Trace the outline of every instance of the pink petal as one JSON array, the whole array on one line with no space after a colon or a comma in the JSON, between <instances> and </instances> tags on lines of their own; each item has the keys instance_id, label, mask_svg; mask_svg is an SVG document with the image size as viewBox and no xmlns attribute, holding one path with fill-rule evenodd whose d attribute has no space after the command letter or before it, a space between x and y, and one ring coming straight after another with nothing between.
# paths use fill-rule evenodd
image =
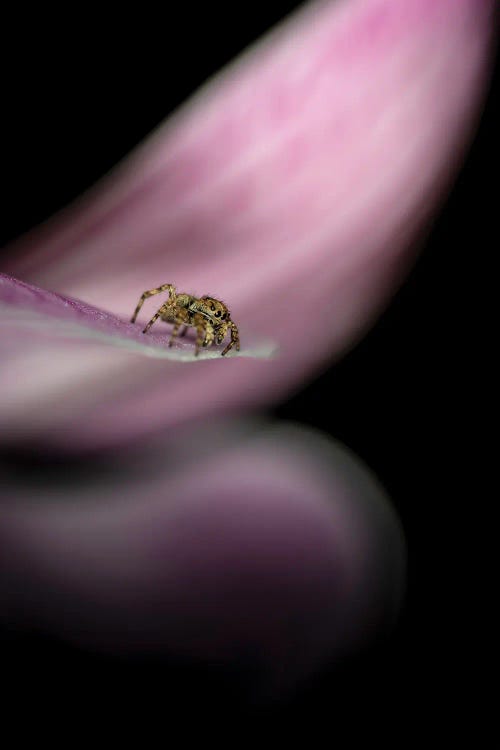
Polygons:
<instances>
[{"instance_id":1,"label":"pink petal","mask_svg":"<svg viewBox=\"0 0 500 750\"><path fill-rule=\"evenodd\" d=\"M3 483L4 499L0 507L0 616L14 626L24 625L48 632L80 645L115 652L165 652L192 659L237 664L249 656L261 674L264 689L282 690L392 626L401 601L404 570L404 545L400 527L380 488L364 468L341 448L308 431L289 428L219 427L214 433L182 434L142 453L136 453L114 478L85 476L51 482L45 478L24 486L18 477Z\"/></svg>"},{"instance_id":2,"label":"pink petal","mask_svg":"<svg viewBox=\"0 0 500 750\"><path fill-rule=\"evenodd\" d=\"M213 81L108 178L73 207L13 247L7 270L20 278L129 317L141 292L166 281L195 294L210 293L228 302L244 342L249 335L276 340L281 352L280 361L263 363L246 360L203 364L180 375L169 363L146 362L114 399L105 388L95 396L100 408L83 416L76 405L67 420L55 419L66 441L113 443L197 416L268 403L285 393L351 346L378 314L412 261L411 243L436 209L437 201L451 181L476 120L487 77L494 2L487 0L349 0L308 5ZM42 431L53 425L48 409L39 423ZM43 404L45 378L36 397ZM89 387L97 388L88 367Z\"/></svg>"},{"instance_id":3,"label":"pink petal","mask_svg":"<svg viewBox=\"0 0 500 750\"><path fill-rule=\"evenodd\" d=\"M198 357L194 356L194 341L188 337L176 340L172 347L167 346L170 335L165 326L156 328L144 335L139 327L77 300L43 290L0 273L0 345L6 364L0 370L0 391L3 395L3 407L0 413L1 443L35 438L42 428L53 432L59 422L63 424L75 414L98 408L111 389L115 397L120 389L134 386L144 365L153 359L195 364L207 359L220 359L223 345L200 350ZM244 348L239 352L233 351L226 356L268 357L273 355L272 344L261 343L253 349ZM39 401L43 391L43 402Z\"/></svg>"}]
</instances>

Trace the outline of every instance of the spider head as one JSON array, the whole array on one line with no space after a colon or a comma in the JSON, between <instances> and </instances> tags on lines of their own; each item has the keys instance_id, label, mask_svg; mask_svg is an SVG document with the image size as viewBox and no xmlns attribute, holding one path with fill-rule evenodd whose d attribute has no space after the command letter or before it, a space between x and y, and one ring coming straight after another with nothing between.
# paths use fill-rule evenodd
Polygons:
<instances>
[{"instance_id":1,"label":"spider head","mask_svg":"<svg viewBox=\"0 0 500 750\"><path fill-rule=\"evenodd\" d=\"M209 318L212 324L216 328L223 324L226 324L230 319L230 313L226 305L221 301L208 296L205 296L200 299L200 310L205 316Z\"/></svg>"}]
</instances>

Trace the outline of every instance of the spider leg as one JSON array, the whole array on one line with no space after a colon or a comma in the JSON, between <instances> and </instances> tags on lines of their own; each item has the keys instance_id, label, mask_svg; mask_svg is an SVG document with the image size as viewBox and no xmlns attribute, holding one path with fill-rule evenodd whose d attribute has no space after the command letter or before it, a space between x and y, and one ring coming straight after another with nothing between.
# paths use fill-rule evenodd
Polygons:
<instances>
[{"instance_id":1,"label":"spider leg","mask_svg":"<svg viewBox=\"0 0 500 750\"><path fill-rule=\"evenodd\" d=\"M189 322L189 313L185 308L177 307L174 310L175 316L175 320L168 346L171 347L174 341L178 334L180 328L184 323L186 329Z\"/></svg>"},{"instance_id":2,"label":"spider leg","mask_svg":"<svg viewBox=\"0 0 500 750\"><path fill-rule=\"evenodd\" d=\"M195 356L198 356L200 347L208 345L212 343L214 338L214 332L212 327L203 315L198 313L193 316L193 324L197 330L197 334L195 350Z\"/></svg>"},{"instance_id":3,"label":"spider leg","mask_svg":"<svg viewBox=\"0 0 500 750\"><path fill-rule=\"evenodd\" d=\"M221 356L225 356L235 345L237 351L241 350L240 349L240 342L238 329L235 323L234 324L231 320L230 324L231 332L231 340L228 344L223 351Z\"/></svg>"},{"instance_id":4,"label":"spider leg","mask_svg":"<svg viewBox=\"0 0 500 750\"><path fill-rule=\"evenodd\" d=\"M155 322L163 315L167 313L169 308L167 304L163 304L156 313L151 319L146 326L143 331L144 334L148 332L148 331Z\"/></svg>"},{"instance_id":5,"label":"spider leg","mask_svg":"<svg viewBox=\"0 0 500 750\"><path fill-rule=\"evenodd\" d=\"M132 323L134 323L141 308L145 300L149 297L160 293L168 290L169 294L169 300L168 300L171 305L175 300L176 296L175 287L171 284L164 284L159 287L151 290L145 291L141 296L137 306L131 320Z\"/></svg>"},{"instance_id":6,"label":"spider leg","mask_svg":"<svg viewBox=\"0 0 500 750\"><path fill-rule=\"evenodd\" d=\"M173 344L174 339L178 336L179 329L182 324L182 323L177 321L174 325L172 330L170 339L169 340L168 345L170 348Z\"/></svg>"},{"instance_id":7,"label":"spider leg","mask_svg":"<svg viewBox=\"0 0 500 750\"><path fill-rule=\"evenodd\" d=\"M205 321L205 337L203 343L203 347L211 346L215 340L215 331L212 325L207 321Z\"/></svg>"}]
</instances>

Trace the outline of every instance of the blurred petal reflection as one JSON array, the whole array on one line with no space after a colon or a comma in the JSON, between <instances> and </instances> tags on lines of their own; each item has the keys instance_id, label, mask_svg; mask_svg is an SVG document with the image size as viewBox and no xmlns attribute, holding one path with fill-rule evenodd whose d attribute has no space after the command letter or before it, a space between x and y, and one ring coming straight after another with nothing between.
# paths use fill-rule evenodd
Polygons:
<instances>
[{"instance_id":1,"label":"blurred petal reflection","mask_svg":"<svg viewBox=\"0 0 500 750\"><path fill-rule=\"evenodd\" d=\"M64 480L62 471L55 472L55 479L10 477L5 466L0 521L0 602L2 619L12 625L29 625L86 647L125 654L152 652L201 661L214 660L233 665L251 664L266 691L283 690L392 626L401 601L404 573L404 543L398 521L378 484L365 468L342 447L308 430L290 426L274 427L255 423L214 427L210 432L182 433L131 457L118 476L116 466L98 475L89 473Z\"/></svg>"}]
</instances>

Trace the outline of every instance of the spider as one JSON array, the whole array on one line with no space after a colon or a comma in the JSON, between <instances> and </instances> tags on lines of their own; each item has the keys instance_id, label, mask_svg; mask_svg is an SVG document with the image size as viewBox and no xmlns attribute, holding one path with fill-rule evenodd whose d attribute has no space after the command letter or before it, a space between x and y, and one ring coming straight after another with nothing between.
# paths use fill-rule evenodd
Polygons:
<instances>
[{"instance_id":1,"label":"spider","mask_svg":"<svg viewBox=\"0 0 500 750\"><path fill-rule=\"evenodd\" d=\"M143 333L146 333L159 318L174 325L168 346L172 346L173 341L179 334L180 326L185 326L181 335L185 333L186 327L195 327L197 331L195 354L197 356L201 346L209 346L215 342L220 345L230 329L231 335L231 340L222 352L222 356L226 355L234 345L239 352L240 344L238 329L236 325L230 318L230 313L226 305L221 301L207 295L200 298L184 293L177 293L175 287L171 284L163 284L157 288L147 291L142 294L131 320L133 324L144 302L149 297L168 290L169 296L167 302L162 305L144 328Z\"/></svg>"}]
</instances>

